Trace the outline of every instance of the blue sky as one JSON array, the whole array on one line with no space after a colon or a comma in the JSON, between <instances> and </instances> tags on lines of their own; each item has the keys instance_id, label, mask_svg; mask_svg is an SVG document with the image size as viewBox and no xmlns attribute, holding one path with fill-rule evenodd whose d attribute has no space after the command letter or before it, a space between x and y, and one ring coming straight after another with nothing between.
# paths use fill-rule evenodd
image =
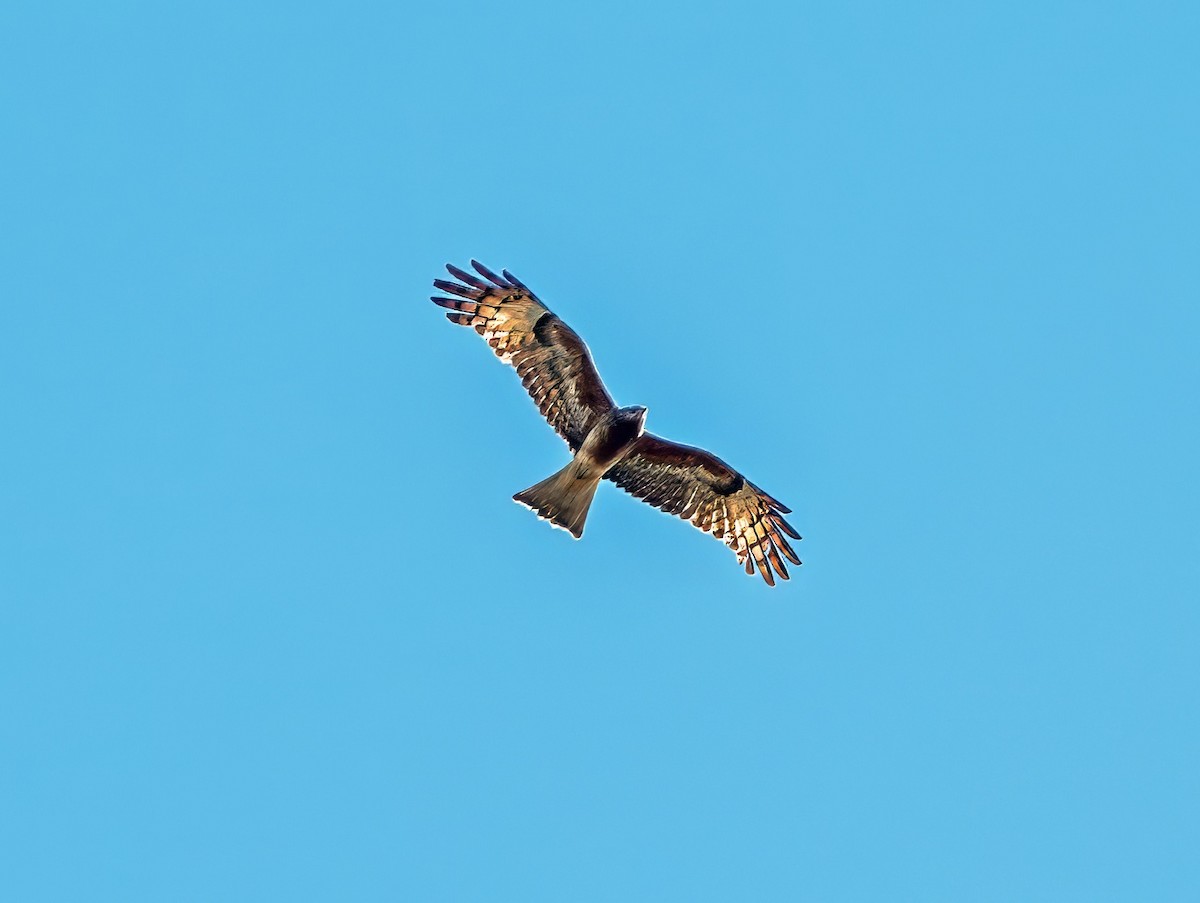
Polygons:
<instances>
[{"instance_id":1,"label":"blue sky","mask_svg":"<svg viewBox=\"0 0 1200 903\"><path fill-rule=\"evenodd\" d=\"M8 4L0 14L0 387L0 706L0 881L9 900L1197 900L1200 826L1200 511L1197 13L1193 4L540 4L147 4ZM538 521L509 497L565 464L567 450L476 336L449 325L426 298L446 261L511 268L586 339L615 398L648 406L650 430L713 450L794 509L804 567L774 591L743 574L722 544L603 485L580 543Z\"/></svg>"}]
</instances>

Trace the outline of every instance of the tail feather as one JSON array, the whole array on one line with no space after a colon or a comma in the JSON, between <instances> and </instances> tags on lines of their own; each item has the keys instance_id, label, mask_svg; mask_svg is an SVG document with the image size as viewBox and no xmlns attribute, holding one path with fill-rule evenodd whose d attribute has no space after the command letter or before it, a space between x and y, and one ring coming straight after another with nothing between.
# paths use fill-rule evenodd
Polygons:
<instances>
[{"instance_id":1,"label":"tail feather","mask_svg":"<svg viewBox=\"0 0 1200 903\"><path fill-rule=\"evenodd\" d=\"M581 538L588 512L601 476L581 475L575 461L552 476L514 495L513 500L524 505L552 524L568 531L577 539Z\"/></svg>"}]
</instances>

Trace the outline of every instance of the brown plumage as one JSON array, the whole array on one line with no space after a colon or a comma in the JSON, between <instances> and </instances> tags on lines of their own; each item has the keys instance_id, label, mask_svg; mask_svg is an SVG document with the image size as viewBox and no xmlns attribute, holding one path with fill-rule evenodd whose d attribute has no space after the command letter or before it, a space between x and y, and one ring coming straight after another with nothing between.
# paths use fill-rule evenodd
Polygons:
<instances>
[{"instance_id":1,"label":"brown plumage","mask_svg":"<svg viewBox=\"0 0 1200 903\"><path fill-rule=\"evenodd\" d=\"M474 327L504 362L512 364L540 411L575 454L571 462L556 474L513 497L579 539L599 480L609 479L629 493L722 539L750 575L757 567L764 580L773 587L775 573L788 580L783 558L797 565L801 563L786 538L801 539L783 517L791 511L708 451L675 443L644 432L645 407L618 408L604 386L582 339L506 269L499 276L472 260L476 275L448 264L447 269L459 282L437 279L433 285L454 297L431 297L433 302L452 311L445 316L456 324Z\"/></svg>"}]
</instances>

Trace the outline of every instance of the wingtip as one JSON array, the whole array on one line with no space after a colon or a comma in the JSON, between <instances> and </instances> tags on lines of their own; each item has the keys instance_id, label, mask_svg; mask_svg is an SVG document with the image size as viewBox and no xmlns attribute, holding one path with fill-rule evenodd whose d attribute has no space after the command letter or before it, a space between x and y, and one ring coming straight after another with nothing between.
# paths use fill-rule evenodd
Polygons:
<instances>
[{"instance_id":1,"label":"wingtip","mask_svg":"<svg viewBox=\"0 0 1200 903\"><path fill-rule=\"evenodd\" d=\"M500 288L512 288L512 286L495 273L475 259L473 257L470 262L472 267L480 274Z\"/></svg>"},{"instance_id":2,"label":"wingtip","mask_svg":"<svg viewBox=\"0 0 1200 903\"><path fill-rule=\"evenodd\" d=\"M477 289L485 291L490 287L476 276L452 264L447 263L446 266L448 273L460 281Z\"/></svg>"},{"instance_id":3,"label":"wingtip","mask_svg":"<svg viewBox=\"0 0 1200 903\"><path fill-rule=\"evenodd\" d=\"M506 269L502 269L501 274L510 284L527 292L532 294L527 286L518 278L513 275Z\"/></svg>"}]
</instances>

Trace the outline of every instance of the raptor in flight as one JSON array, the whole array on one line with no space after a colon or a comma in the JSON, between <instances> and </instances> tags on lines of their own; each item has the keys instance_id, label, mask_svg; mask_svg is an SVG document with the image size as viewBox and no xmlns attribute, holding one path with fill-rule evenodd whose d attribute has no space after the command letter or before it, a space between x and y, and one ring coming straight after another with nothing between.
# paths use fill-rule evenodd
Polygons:
<instances>
[{"instance_id":1,"label":"raptor in flight","mask_svg":"<svg viewBox=\"0 0 1200 903\"><path fill-rule=\"evenodd\" d=\"M448 264L446 269L457 281L435 279L434 286L455 297L431 297L433 302L452 311L445 316L456 324L473 327L504 362L512 365L548 423L567 441L574 457L561 471L513 496L544 519L580 538L594 493L601 479L608 479L639 499L685 520L726 543L751 575L756 566L767 584L774 586L774 574L789 579L783 558L801 564L786 537L801 538L783 517L791 511L708 451L665 440L643 430L647 409L641 406L617 407L601 380L587 348L579 336L506 269L499 276L477 262L470 261L478 276Z\"/></svg>"}]
</instances>

